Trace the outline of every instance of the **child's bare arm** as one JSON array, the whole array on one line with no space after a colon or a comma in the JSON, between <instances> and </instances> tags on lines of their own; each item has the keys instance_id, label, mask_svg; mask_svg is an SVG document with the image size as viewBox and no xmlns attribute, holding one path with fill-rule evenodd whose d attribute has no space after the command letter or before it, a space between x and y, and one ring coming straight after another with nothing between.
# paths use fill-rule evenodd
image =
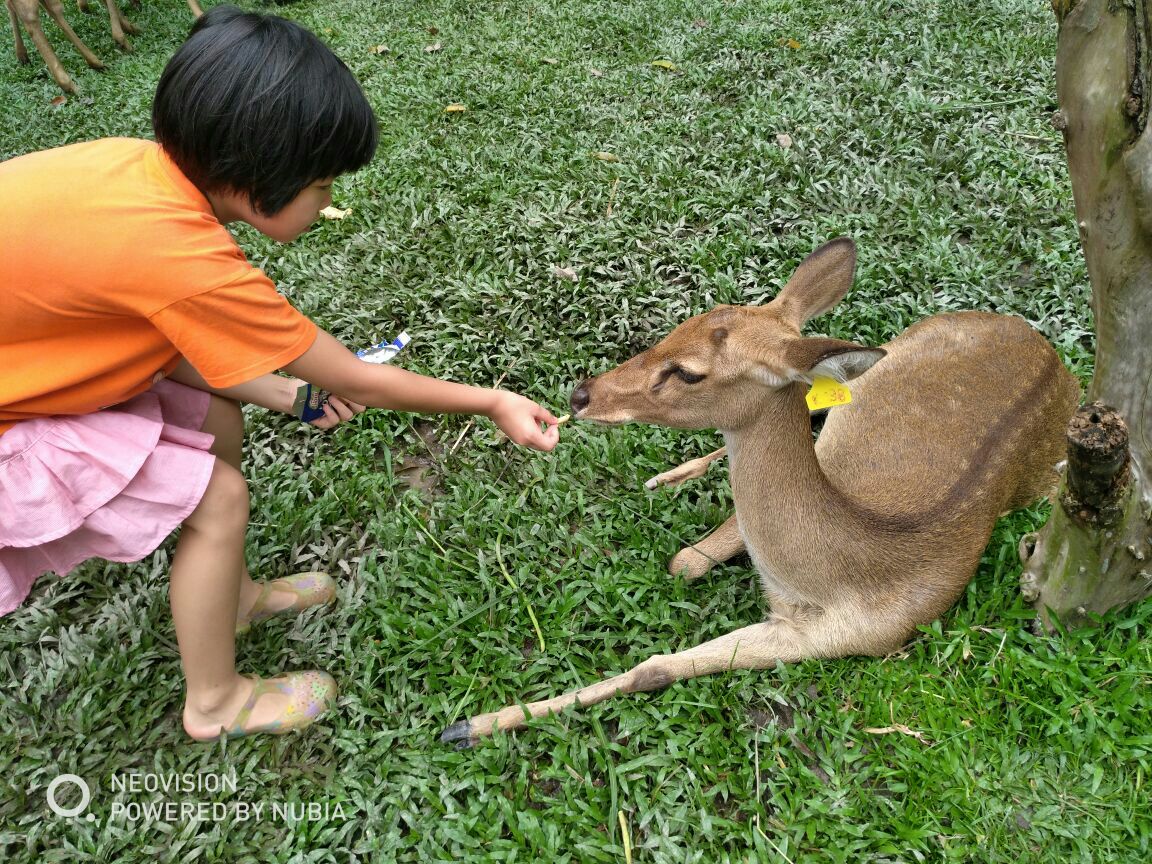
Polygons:
<instances>
[{"instance_id":1,"label":"child's bare arm","mask_svg":"<svg viewBox=\"0 0 1152 864\"><path fill-rule=\"evenodd\" d=\"M470 386L421 375L393 366L364 363L327 332L318 329L317 339L301 357L284 367L285 372L331 392L339 393L355 402L374 407L413 412L478 414L490 417L515 443L543 450L551 450L558 441L557 419L548 411L531 400L511 392ZM540 431L539 423L548 424L547 432Z\"/></svg>"},{"instance_id":2,"label":"child's bare arm","mask_svg":"<svg viewBox=\"0 0 1152 864\"><path fill-rule=\"evenodd\" d=\"M229 388L217 388L210 386L187 360L182 359L177 367L168 377L179 383L222 396L292 415L298 389L303 381L274 374L268 374ZM330 428L364 410L364 406L342 397L330 396L325 416L313 421L313 425L323 428Z\"/></svg>"},{"instance_id":3,"label":"child's bare arm","mask_svg":"<svg viewBox=\"0 0 1152 864\"><path fill-rule=\"evenodd\" d=\"M210 386L187 360L182 359L177 367L168 377L172 380L192 387L239 401L254 404L268 409L290 413L299 382L274 374L268 374L229 388L217 388Z\"/></svg>"}]
</instances>

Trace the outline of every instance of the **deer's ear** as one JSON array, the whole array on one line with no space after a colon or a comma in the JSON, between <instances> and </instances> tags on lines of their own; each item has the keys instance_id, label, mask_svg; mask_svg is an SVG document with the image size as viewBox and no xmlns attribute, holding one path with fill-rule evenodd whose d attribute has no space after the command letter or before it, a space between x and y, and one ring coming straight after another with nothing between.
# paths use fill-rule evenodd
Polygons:
<instances>
[{"instance_id":1,"label":"deer's ear","mask_svg":"<svg viewBox=\"0 0 1152 864\"><path fill-rule=\"evenodd\" d=\"M884 349L870 348L846 341L822 338L802 338L790 341L784 352L784 362L788 368L796 370L798 379L807 380L817 377L829 378L842 382L854 379L865 372L886 355Z\"/></svg>"},{"instance_id":2,"label":"deer's ear","mask_svg":"<svg viewBox=\"0 0 1152 864\"><path fill-rule=\"evenodd\" d=\"M771 304L779 309L784 320L799 330L805 322L826 312L842 299L852 285L856 261L856 247L852 238L842 237L824 244L811 253L799 266L791 278Z\"/></svg>"}]
</instances>

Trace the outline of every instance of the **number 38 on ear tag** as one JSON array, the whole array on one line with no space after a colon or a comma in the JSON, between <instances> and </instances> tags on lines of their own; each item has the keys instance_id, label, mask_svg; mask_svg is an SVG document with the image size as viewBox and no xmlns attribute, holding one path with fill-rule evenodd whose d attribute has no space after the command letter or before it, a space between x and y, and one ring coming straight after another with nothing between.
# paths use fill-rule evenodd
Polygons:
<instances>
[{"instance_id":1,"label":"number 38 on ear tag","mask_svg":"<svg viewBox=\"0 0 1152 864\"><path fill-rule=\"evenodd\" d=\"M824 377L816 377L806 397L807 407L812 411L851 403L851 395L847 386L843 383Z\"/></svg>"}]
</instances>

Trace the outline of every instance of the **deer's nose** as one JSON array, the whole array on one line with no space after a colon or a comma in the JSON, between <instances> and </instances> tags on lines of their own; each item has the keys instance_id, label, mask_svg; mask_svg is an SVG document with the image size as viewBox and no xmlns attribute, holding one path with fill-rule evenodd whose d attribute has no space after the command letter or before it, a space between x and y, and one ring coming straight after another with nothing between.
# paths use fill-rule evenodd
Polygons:
<instances>
[{"instance_id":1,"label":"deer's nose","mask_svg":"<svg viewBox=\"0 0 1152 864\"><path fill-rule=\"evenodd\" d=\"M573 392L570 399L570 403L573 413L577 414L589 405L591 379L585 379Z\"/></svg>"}]
</instances>

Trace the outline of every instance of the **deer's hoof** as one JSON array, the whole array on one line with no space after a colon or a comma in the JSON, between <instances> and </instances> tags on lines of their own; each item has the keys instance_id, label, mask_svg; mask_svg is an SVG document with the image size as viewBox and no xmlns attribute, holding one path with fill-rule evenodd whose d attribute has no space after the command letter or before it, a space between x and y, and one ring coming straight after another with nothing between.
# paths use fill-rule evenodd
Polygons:
<instances>
[{"instance_id":1,"label":"deer's hoof","mask_svg":"<svg viewBox=\"0 0 1152 864\"><path fill-rule=\"evenodd\" d=\"M470 721L464 720L456 723L446 729L440 736L440 742L444 744L452 743L457 750L469 749L474 745L475 741L472 735Z\"/></svg>"}]
</instances>

